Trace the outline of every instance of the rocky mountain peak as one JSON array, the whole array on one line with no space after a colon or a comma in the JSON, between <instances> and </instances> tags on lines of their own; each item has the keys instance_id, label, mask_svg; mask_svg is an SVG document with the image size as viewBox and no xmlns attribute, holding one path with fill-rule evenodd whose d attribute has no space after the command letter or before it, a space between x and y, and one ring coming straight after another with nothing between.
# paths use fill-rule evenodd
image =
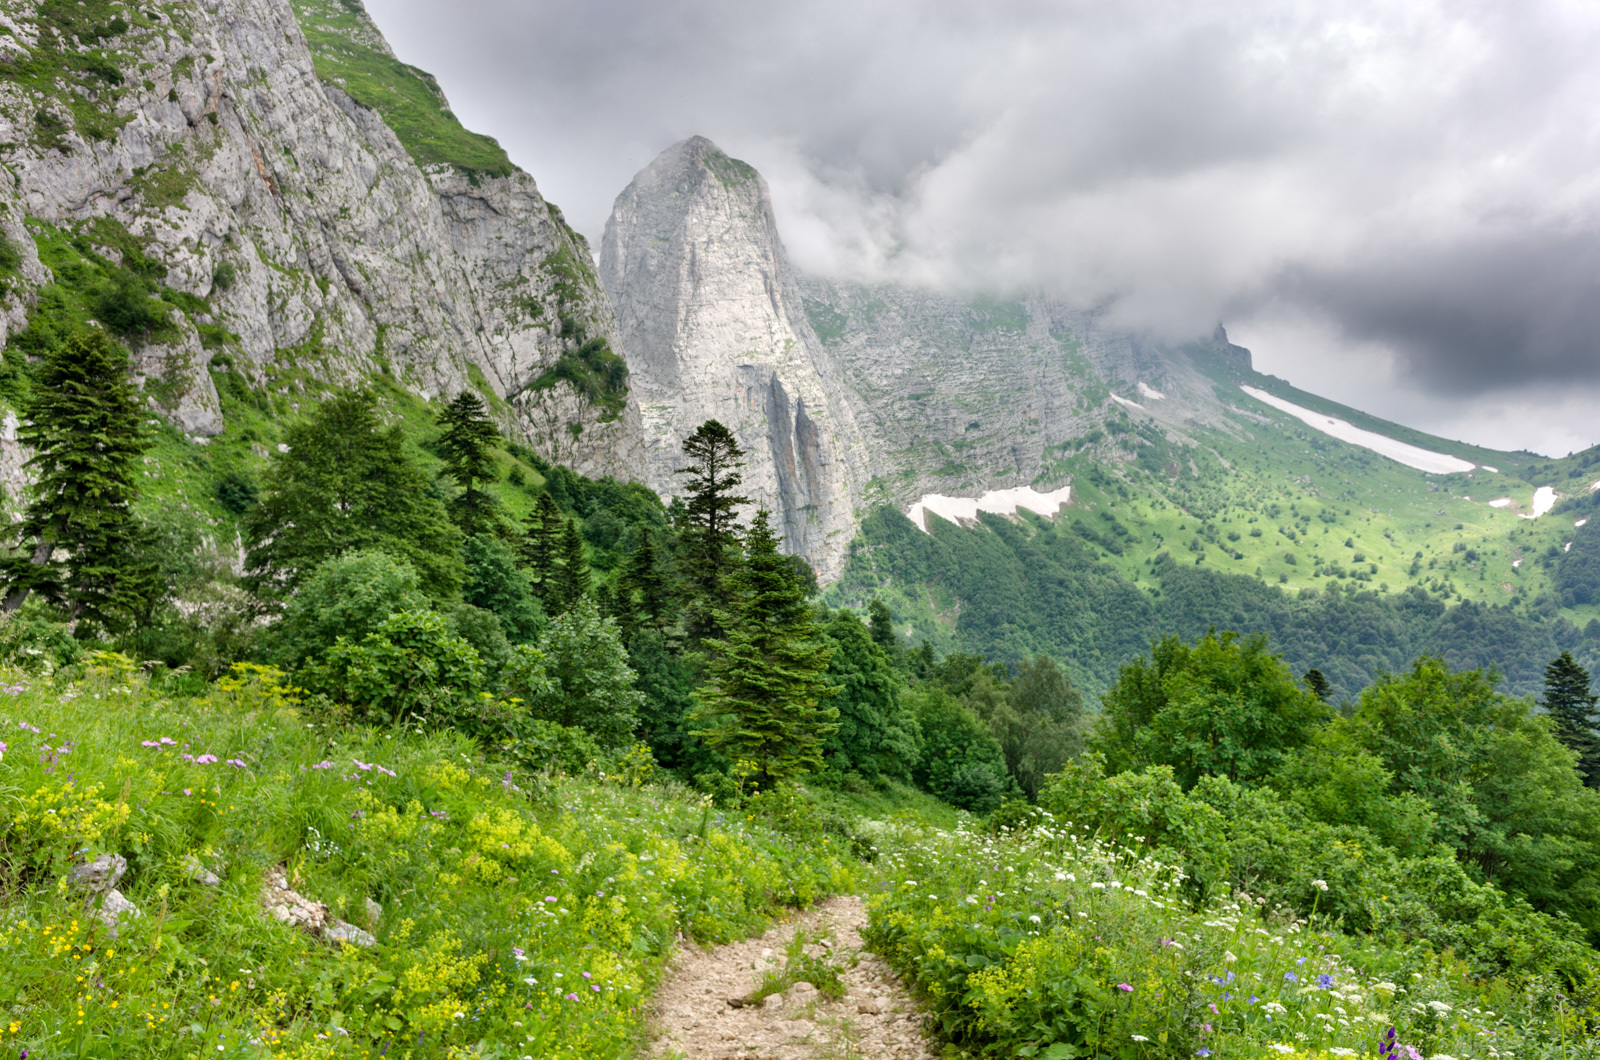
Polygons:
<instances>
[{"instance_id":1,"label":"rocky mountain peak","mask_svg":"<svg viewBox=\"0 0 1600 1060\"><path fill-rule=\"evenodd\" d=\"M837 569L854 528L854 509L865 474L865 446L832 361L810 326L777 229L767 185L754 168L729 156L705 137L694 137L670 146L636 176L616 201L602 244L600 275L615 311L620 341L643 416L647 451L646 482L665 495L676 494L681 440L707 419L718 419L734 432L749 455L744 484L754 503L771 509L789 550L807 556L824 576Z\"/></svg>"}]
</instances>

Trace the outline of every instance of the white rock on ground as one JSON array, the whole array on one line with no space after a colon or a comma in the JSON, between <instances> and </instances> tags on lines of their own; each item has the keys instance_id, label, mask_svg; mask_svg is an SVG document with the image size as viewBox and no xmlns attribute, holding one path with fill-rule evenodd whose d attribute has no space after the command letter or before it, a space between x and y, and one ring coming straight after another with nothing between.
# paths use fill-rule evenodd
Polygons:
<instances>
[{"instance_id":1,"label":"white rock on ground","mask_svg":"<svg viewBox=\"0 0 1600 1060\"><path fill-rule=\"evenodd\" d=\"M264 881L260 898L264 911L274 919L333 943L346 943L366 947L376 946L376 940L371 934L346 922L333 918L325 905L308 899L291 889L282 870L273 870Z\"/></svg>"}]
</instances>

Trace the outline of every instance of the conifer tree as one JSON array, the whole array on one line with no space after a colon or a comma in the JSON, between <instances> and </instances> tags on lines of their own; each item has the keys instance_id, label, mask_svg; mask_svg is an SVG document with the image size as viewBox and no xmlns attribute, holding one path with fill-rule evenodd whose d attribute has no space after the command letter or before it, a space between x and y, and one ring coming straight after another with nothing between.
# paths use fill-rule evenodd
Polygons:
<instances>
[{"instance_id":1,"label":"conifer tree","mask_svg":"<svg viewBox=\"0 0 1600 1060\"><path fill-rule=\"evenodd\" d=\"M492 452L500 434L488 417L482 400L472 391L463 391L438 415L438 423L444 429L439 441L447 471L462 491L451 504L451 517L466 537L500 531L502 524L494 495L479 487L493 481L495 468Z\"/></svg>"},{"instance_id":2,"label":"conifer tree","mask_svg":"<svg viewBox=\"0 0 1600 1060\"><path fill-rule=\"evenodd\" d=\"M558 613L570 612L589 592L591 583L589 566L584 554L582 538L575 520L565 520L560 547L561 560L559 568L554 577L555 585L554 593L555 597L554 610Z\"/></svg>"},{"instance_id":3,"label":"conifer tree","mask_svg":"<svg viewBox=\"0 0 1600 1060\"><path fill-rule=\"evenodd\" d=\"M555 600L547 598L555 591L554 577L557 570L560 537L564 520L555 502L547 491L540 496L518 550L520 560L529 571L533 591L546 605L546 610L552 610Z\"/></svg>"},{"instance_id":4,"label":"conifer tree","mask_svg":"<svg viewBox=\"0 0 1600 1060\"><path fill-rule=\"evenodd\" d=\"M640 528L637 544L618 579L618 609L625 619L624 626L631 629L647 624L656 629L662 629L671 601L671 585L659 561L653 535L648 525Z\"/></svg>"},{"instance_id":5,"label":"conifer tree","mask_svg":"<svg viewBox=\"0 0 1600 1060\"><path fill-rule=\"evenodd\" d=\"M1318 669L1314 668L1306 672L1303 679L1308 689L1320 700L1326 702L1333 691L1324 674Z\"/></svg>"},{"instance_id":6,"label":"conifer tree","mask_svg":"<svg viewBox=\"0 0 1600 1060\"><path fill-rule=\"evenodd\" d=\"M692 717L702 726L697 734L712 747L737 760L753 763L757 783L766 786L821 768L826 740L838 728L838 709L822 703L835 692L823 678L834 650L822 636L804 593L770 529L768 512L759 510L747 534L744 563L732 580L737 595L736 612L721 616L729 631L725 639L708 640L710 683L695 693L696 707Z\"/></svg>"},{"instance_id":7,"label":"conifer tree","mask_svg":"<svg viewBox=\"0 0 1600 1060\"><path fill-rule=\"evenodd\" d=\"M20 443L35 453L25 466L36 474L33 498L19 527L22 544L32 553L6 562L9 586L3 610L15 611L32 590L69 609L74 616L117 632L145 613L160 592L155 569L137 546L141 536L132 512L142 457L150 444L142 429L141 402L131 380L127 353L102 330L80 330L47 354L21 411L25 421L19 432Z\"/></svg>"},{"instance_id":8,"label":"conifer tree","mask_svg":"<svg viewBox=\"0 0 1600 1060\"><path fill-rule=\"evenodd\" d=\"M1596 712L1600 697L1591 692L1589 673L1575 661L1568 650L1546 666L1544 705L1556 723L1557 735L1561 742L1577 756L1577 769L1587 786L1600 788L1600 735L1595 731L1600 719Z\"/></svg>"},{"instance_id":9,"label":"conifer tree","mask_svg":"<svg viewBox=\"0 0 1600 1060\"><path fill-rule=\"evenodd\" d=\"M675 473L686 477L687 499L682 511L679 529L682 542L685 579L691 591L687 619L691 633L698 637L718 637L722 631L717 615L733 608L728 573L739 559L736 508L749 500L734 493L743 480L739 472L744 454L732 433L717 420L708 420L684 441L683 449L690 463Z\"/></svg>"},{"instance_id":10,"label":"conifer tree","mask_svg":"<svg viewBox=\"0 0 1600 1060\"><path fill-rule=\"evenodd\" d=\"M308 418L287 428L284 437L288 450L274 457L261 503L250 509L245 518L251 579L260 590L286 593L322 561L356 549L380 549L414 564L421 576L423 589L437 599L455 595L461 583L460 536L439 500L431 493L426 475L405 452L403 430L397 425L385 428L377 416L377 399L367 391L342 391L324 401Z\"/></svg>"},{"instance_id":11,"label":"conifer tree","mask_svg":"<svg viewBox=\"0 0 1600 1060\"><path fill-rule=\"evenodd\" d=\"M898 652L899 646L893 627L891 611L882 600L874 598L868 606L869 628L872 641L887 653L892 660Z\"/></svg>"}]
</instances>

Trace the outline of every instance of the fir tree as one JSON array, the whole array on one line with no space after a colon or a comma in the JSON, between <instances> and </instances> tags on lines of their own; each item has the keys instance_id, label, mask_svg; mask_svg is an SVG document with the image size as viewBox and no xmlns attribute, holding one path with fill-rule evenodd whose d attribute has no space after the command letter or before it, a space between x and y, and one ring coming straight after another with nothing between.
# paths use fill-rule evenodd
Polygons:
<instances>
[{"instance_id":1,"label":"fir tree","mask_svg":"<svg viewBox=\"0 0 1600 1060\"><path fill-rule=\"evenodd\" d=\"M455 595L461 582L460 536L431 490L426 476L404 451L401 427L384 428L378 418L376 397L365 391L342 391L322 403L311 416L285 430L288 451L274 457L261 503L249 510L244 521L251 548L249 562L251 579L259 589L286 593L322 561L355 549L380 549L414 564L425 591L438 599Z\"/></svg>"},{"instance_id":2,"label":"fir tree","mask_svg":"<svg viewBox=\"0 0 1600 1060\"><path fill-rule=\"evenodd\" d=\"M582 538L575 520L566 520L563 530L560 547L561 560L559 568L554 577L555 584L553 609L557 614L571 611L589 592L591 583L589 566L585 557Z\"/></svg>"},{"instance_id":3,"label":"fir tree","mask_svg":"<svg viewBox=\"0 0 1600 1060\"><path fill-rule=\"evenodd\" d=\"M659 561L653 535L648 525L639 529L638 541L618 579L618 609L623 618L625 628L635 629L645 624L658 630L663 628L672 597L672 587Z\"/></svg>"},{"instance_id":4,"label":"fir tree","mask_svg":"<svg viewBox=\"0 0 1600 1060\"><path fill-rule=\"evenodd\" d=\"M717 615L733 608L728 573L736 564L739 556L736 509L749 499L734 493L743 480L738 468L742 466L744 454L730 430L715 420L708 420L683 442L683 449L691 463L675 472L686 477L688 496L682 511L679 529L683 545L685 579L691 591L687 617L690 632L699 637L717 637L722 631Z\"/></svg>"},{"instance_id":5,"label":"fir tree","mask_svg":"<svg viewBox=\"0 0 1600 1060\"><path fill-rule=\"evenodd\" d=\"M554 600L548 598L554 592L561 532L564 521L559 509L548 491L540 494L526 532L519 546L519 558L530 574L533 592L545 603L547 611L553 610Z\"/></svg>"},{"instance_id":6,"label":"fir tree","mask_svg":"<svg viewBox=\"0 0 1600 1060\"><path fill-rule=\"evenodd\" d=\"M1599 697L1592 693L1590 687L1590 674L1573 659L1570 651L1564 651L1562 655L1547 665L1545 672L1545 691L1543 702L1556 724L1558 738L1577 758L1577 770L1589 787L1600 787L1600 735L1596 732Z\"/></svg>"},{"instance_id":7,"label":"fir tree","mask_svg":"<svg viewBox=\"0 0 1600 1060\"><path fill-rule=\"evenodd\" d=\"M482 400L472 391L463 391L438 415L438 423L444 429L439 442L447 472L462 491L451 504L451 517L466 537L499 531L502 526L496 498L481 487L495 479L495 466L492 453L500 434L488 417Z\"/></svg>"},{"instance_id":8,"label":"fir tree","mask_svg":"<svg viewBox=\"0 0 1600 1060\"><path fill-rule=\"evenodd\" d=\"M899 645L893 626L891 613L887 605L875 597L868 606L869 628L872 641L887 653L892 660L898 653Z\"/></svg>"},{"instance_id":9,"label":"fir tree","mask_svg":"<svg viewBox=\"0 0 1600 1060\"><path fill-rule=\"evenodd\" d=\"M1305 685L1319 699L1326 702L1331 694L1332 689L1324 674L1318 669L1314 668L1307 671L1303 678Z\"/></svg>"},{"instance_id":10,"label":"fir tree","mask_svg":"<svg viewBox=\"0 0 1600 1060\"><path fill-rule=\"evenodd\" d=\"M76 333L47 354L25 402L19 442L35 454L24 466L35 473L34 497L18 530L28 554L6 562L9 586L3 610L15 611L32 590L79 618L117 632L147 613L160 592L155 566L138 558L148 550L136 547L143 536L132 515L142 457L150 443L142 429L141 401L131 381L127 353L99 328Z\"/></svg>"},{"instance_id":11,"label":"fir tree","mask_svg":"<svg viewBox=\"0 0 1600 1060\"><path fill-rule=\"evenodd\" d=\"M826 740L837 728L838 709L821 704L835 693L823 678L834 650L822 636L803 590L780 552L764 509L757 514L747 534L744 563L732 580L737 596L736 612L721 616L729 631L725 639L707 641L710 684L696 692L697 705L692 718L702 725L698 733L713 749L754 766L757 783L766 786L821 768Z\"/></svg>"}]
</instances>

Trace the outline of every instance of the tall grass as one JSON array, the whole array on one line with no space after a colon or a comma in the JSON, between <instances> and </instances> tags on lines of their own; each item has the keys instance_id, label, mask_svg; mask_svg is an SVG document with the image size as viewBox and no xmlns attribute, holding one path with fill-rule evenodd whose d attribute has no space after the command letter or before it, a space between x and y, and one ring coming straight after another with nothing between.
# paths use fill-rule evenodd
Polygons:
<instances>
[{"instance_id":1,"label":"tall grass","mask_svg":"<svg viewBox=\"0 0 1600 1060\"><path fill-rule=\"evenodd\" d=\"M1421 946L1388 945L1335 932L1314 913L1308 921L1240 892L1194 906L1184 895L1181 872L1138 850L1109 844L1037 810L1038 826L1013 835L903 828L877 839L886 886L871 902L870 942L922 991L946 1035L971 1056L1141 1060L1184 1057L1375 1057L1392 1027L1395 1058L1571 1058L1597 1055L1594 984L1565 984L1548 979L1472 980L1461 963Z\"/></svg>"},{"instance_id":2,"label":"tall grass","mask_svg":"<svg viewBox=\"0 0 1600 1060\"><path fill-rule=\"evenodd\" d=\"M676 936L718 941L752 931L785 908L852 885L848 857L825 842L802 846L743 819L728 820L682 789L589 777L527 776L486 761L471 742L455 734L332 728L303 717L267 671L249 671L198 699L173 699L152 688L120 657L102 655L88 672L52 679L0 676L0 1055L115 1057L523 1056L600 1058L632 1055L640 1034L642 1002ZM373 948L328 943L266 917L260 904L263 882L281 870L298 892L377 937ZM66 879L72 867L104 853L121 854L129 867L118 887L142 913L122 920L115 938ZM213 887L196 880L196 864L221 878Z\"/></svg>"}]
</instances>

